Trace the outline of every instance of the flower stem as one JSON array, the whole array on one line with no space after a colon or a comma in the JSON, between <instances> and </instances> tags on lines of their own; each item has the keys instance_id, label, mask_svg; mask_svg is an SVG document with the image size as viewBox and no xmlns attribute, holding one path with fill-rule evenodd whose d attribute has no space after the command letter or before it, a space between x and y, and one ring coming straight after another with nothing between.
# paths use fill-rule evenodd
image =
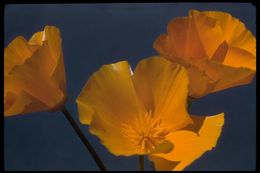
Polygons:
<instances>
[{"instance_id":1,"label":"flower stem","mask_svg":"<svg viewBox=\"0 0 260 173\"><path fill-rule=\"evenodd\" d=\"M139 158L139 171L144 171L144 155L140 155Z\"/></svg>"},{"instance_id":2,"label":"flower stem","mask_svg":"<svg viewBox=\"0 0 260 173\"><path fill-rule=\"evenodd\" d=\"M189 111L191 108L192 101L196 99L195 98L189 97L188 96L187 103L187 110Z\"/></svg>"},{"instance_id":3,"label":"flower stem","mask_svg":"<svg viewBox=\"0 0 260 173\"><path fill-rule=\"evenodd\" d=\"M91 155L94 159L96 163L100 169L100 170L105 171L106 171L106 168L97 154L94 149L89 142L82 132L77 124L74 120L71 115L68 111L66 107L65 107L61 110L62 112L65 116L77 134L88 150Z\"/></svg>"}]
</instances>

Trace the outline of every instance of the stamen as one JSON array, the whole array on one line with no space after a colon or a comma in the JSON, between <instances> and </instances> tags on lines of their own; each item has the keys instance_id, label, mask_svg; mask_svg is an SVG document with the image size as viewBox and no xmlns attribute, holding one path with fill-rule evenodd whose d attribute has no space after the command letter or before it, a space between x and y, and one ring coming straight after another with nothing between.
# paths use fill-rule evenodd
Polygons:
<instances>
[{"instance_id":1,"label":"stamen","mask_svg":"<svg viewBox=\"0 0 260 173\"><path fill-rule=\"evenodd\" d=\"M133 147L143 153L147 153L151 151L152 150L164 140L165 140L165 136L170 132L164 127L163 127L161 123L161 119L156 116L152 116L152 111L149 111L144 114L139 116L134 123L122 124L121 126L121 130L132 145Z\"/></svg>"}]
</instances>

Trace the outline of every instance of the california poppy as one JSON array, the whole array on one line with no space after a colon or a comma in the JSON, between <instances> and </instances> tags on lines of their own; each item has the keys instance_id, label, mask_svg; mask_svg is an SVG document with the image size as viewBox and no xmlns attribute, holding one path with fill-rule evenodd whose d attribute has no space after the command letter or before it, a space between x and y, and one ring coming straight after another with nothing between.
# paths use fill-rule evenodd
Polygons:
<instances>
[{"instance_id":1,"label":"california poppy","mask_svg":"<svg viewBox=\"0 0 260 173\"><path fill-rule=\"evenodd\" d=\"M188 69L190 79L189 94L192 97L197 98L215 92L229 88L250 83L255 75L256 69L256 40L252 33L248 30L244 24L236 18L225 12L213 11L206 11L200 12L192 9L187 17L177 17L168 23L167 32L166 34L162 34L154 41L154 48L165 58L174 62L180 63Z\"/></svg>"},{"instance_id":2,"label":"california poppy","mask_svg":"<svg viewBox=\"0 0 260 173\"><path fill-rule=\"evenodd\" d=\"M66 99L66 83L62 49L60 33L59 29L53 26L46 26L43 31L35 33L28 42L24 37L20 36L16 37L4 50L4 115L8 116L46 110L53 111L62 107Z\"/></svg>"},{"instance_id":3,"label":"california poppy","mask_svg":"<svg viewBox=\"0 0 260 173\"><path fill-rule=\"evenodd\" d=\"M188 84L188 74L184 67L178 64L169 61L161 57L151 57L140 61L133 72L127 61L121 61L116 63L103 66L90 77L76 100L78 108L80 122L90 126L90 132L98 137L106 148L115 155L131 156L132 155L148 155L157 170L182 170L207 151L212 149L216 144L221 132L224 121L224 113L213 116L190 116L187 110Z\"/></svg>"}]
</instances>

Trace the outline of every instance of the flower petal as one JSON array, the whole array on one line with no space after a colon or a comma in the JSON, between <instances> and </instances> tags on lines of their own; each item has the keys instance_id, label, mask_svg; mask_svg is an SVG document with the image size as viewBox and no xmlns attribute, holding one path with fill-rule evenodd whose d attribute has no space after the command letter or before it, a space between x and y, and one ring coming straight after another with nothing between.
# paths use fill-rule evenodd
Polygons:
<instances>
[{"instance_id":1,"label":"flower petal","mask_svg":"<svg viewBox=\"0 0 260 173\"><path fill-rule=\"evenodd\" d=\"M189 75L190 83L189 95L192 97L196 98L201 97L208 94L226 89L233 87L242 85L247 84L251 82L256 72L248 68L240 67L235 67L229 66L219 63L215 61L211 61L206 59L205 60L195 61L192 63L194 64L189 67L187 67Z\"/></svg>"},{"instance_id":2,"label":"flower petal","mask_svg":"<svg viewBox=\"0 0 260 173\"><path fill-rule=\"evenodd\" d=\"M22 91L17 95L12 94L14 93L9 92L7 93L5 105L5 110L4 115L6 116L10 116L20 114L21 114L36 112L50 109L48 107L48 106L42 103L38 100L34 98L30 95L23 91ZM10 98L11 100L9 101L9 96L13 97L14 98ZM13 102L9 105L8 105L10 101Z\"/></svg>"},{"instance_id":3,"label":"flower petal","mask_svg":"<svg viewBox=\"0 0 260 173\"><path fill-rule=\"evenodd\" d=\"M64 65L64 61L62 47L62 42L60 34L60 30L56 27L52 26L46 26L44 29L42 37L43 41L47 41L52 59L55 63L54 64L53 70L51 70L52 74L52 79L57 82L57 84L61 90L61 91L66 92L66 78Z\"/></svg>"},{"instance_id":4,"label":"flower petal","mask_svg":"<svg viewBox=\"0 0 260 173\"><path fill-rule=\"evenodd\" d=\"M131 150L126 146L129 144L120 130L120 126L124 123L128 124L134 121L136 117L140 115L145 113L144 107L140 104L135 92L134 86L131 77L131 73L129 64L125 61L121 61L110 65L104 65L96 72L90 77L85 86L78 97L76 101L78 105L80 119L82 123L90 124L90 133L97 135L101 139L103 144L113 153L117 155L126 155L133 154Z\"/></svg>"},{"instance_id":5,"label":"flower petal","mask_svg":"<svg viewBox=\"0 0 260 173\"><path fill-rule=\"evenodd\" d=\"M206 14L208 16L217 20L218 25L222 27L223 32L225 40L226 40L231 47L236 47L242 49L243 49L249 52L254 56L256 56L256 40L254 36L253 35L240 20L234 17L233 17L228 13L217 11L203 11L202 14Z\"/></svg>"},{"instance_id":6,"label":"flower petal","mask_svg":"<svg viewBox=\"0 0 260 173\"><path fill-rule=\"evenodd\" d=\"M173 148L173 144L170 142L166 140L166 141L163 142L157 146L156 146L154 150L152 150L149 154L165 153L169 153Z\"/></svg>"},{"instance_id":7,"label":"flower petal","mask_svg":"<svg viewBox=\"0 0 260 173\"><path fill-rule=\"evenodd\" d=\"M56 63L59 58L60 58L61 50L62 50L61 41L60 32L58 28L54 26L45 26L44 30L40 32L38 32L33 35L29 41L29 44L34 45L43 45L41 44L45 41L48 41L51 57Z\"/></svg>"},{"instance_id":8,"label":"flower petal","mask_svg":"<svg viewBox=\"0 0 260 173\"><path fill-rule=\"evenodd\" d=\"M37 47L28 45L28 44L25 38L21 36L17 37L8 45L8 46L4 51L4 73L5 77L16 65L22 65L25 61L26 59L30 58L36 49L36 48Z\"/></svg>"},{"instance_id":9,"label":"flower petal","mask_svg":"<svg viewBox=\"0 0 260 173\"><path fill-rule=\"evenodd\" d=\"M189 58L193 57L194 58L198 58L205 57L206 53L202 43L195 24L193 19L190 17L178 17L169 22L167 28L169 36L172 40L172 44L181 46L183 47L176 47L176 52L181 52L177 54L180 57Z\"/></svg>"},{"instance_id":10,"label":"flower petal","mask_svg":"<svg viewBox=\"0 0 260 173\"><path fill-rule=\"evenodd\" d=\"M30 45L36 45L41 46L44 40L45 40L44 36L45 38L44 33L45 35L44 31L40 31L42 32L37 32L34 34L33 35L28 42Z\"/></svg>"},{"instance_id":11,"label":"flower petal","mask_svg":"<svg viewBox=\"0 0 260 173\"><path fill-rule=\"evenodd\" d=\"M189 13L189 15L193 21L194 27L196 30L200 41L203 46L204 49L207 53L207 57L212 57L215 52L219 46L224 40L222 29L218 24L217 26L217 21L213 18L209 17L198 11L194 10L190 10Z\"/></svg>"},{"instance_id":12,"label":"flower petal","mask_svg":"<svg viewBox=\"0 0 260 173\"><path fill-rule=\"evenodd\" d=\"M239 48L234 47L230 47L228 50L228 51L223 62L223 64L228 66L235 67L245 67L251 69L251 70L256 71L256 57L254 56L250 53L249 52Z\"/></svg>"},{"instance_id":13,"label":"flower petal","mask_svg":"<svg viewBox=\"0 0 260 173\"><path fill-rule=\"evenodd\" d=\"M198 98L206 95L212 91L215 87L217 83L217 80L212 78L209 76L201 69L195 66L189 66L191 67L187 68L189 77L189 84L190 82L189 89L189 96L193 98Z\"/></svg>"},{"instance_id":14,"label":"flower petal","mask_svg":"<svg viewBox=\"0 0 260 173\"><path fill-rule=\"evenodd\" d=\"M153 111L155 116L159 116L165 126L172 130L177 130L190 123L191 123L191 120L186 109L187 100L188 92L188 76L187 72L184 67L179 64L173 63L161 57L152 57L140 61L137 66L134 73L133 78L134 84L140 100L142 100L148 112L151 110Z\"/></svg>"},{"instance_id":15,"label":"flower petal","mask_svg":"<svg viewBox=\"0 0 260 173\"><path fill-rule=\"evenodd\" d=\"M65 94L58 87L55 81L50 79L50 72L53 67L53 63L49 56L49 50L46 41L32 56L32 57L26 60L23 65L19 65L15 66L8 76L9 77L13 78L12 84L15 85L27 93L40 101L45 104L51 109L56 105L64 100ZM10 90L10 87L6 88L6 92Z\"/></svg>"},{"instance_id":16,"label":"flower petal","mask_svg":"<svg viewBox=\"0 0 260 173\"><path fill-rule=\"evenodd\" d=\"M157 170L163 170L167 169L176 170L182 170L192 163L192 162L200 157L207 151L212 150L212 148L216 146L219 137L221 133L224 122L224 113L222 113L217 115L200 118L193 116L192 118L194 121L194 125L189 126L185 129L172 133L166 138L173 143L174 147L172 151L168 153L154 154L149 156L149 159L153 161ZM158 159L159 156L163 159Z\"/></svg>"},{"instance_id":17,"label":"flower petal","mask_svg":"<svg viewBox=\"0 0 260 173\"><path fill-rule=\"evenodd\" d=\"M5 92L4 90L5 98L4 97L5 104L5 115L10 115L45 110L54 111L62 106L66 98L66 87L65 74L62 50L61 47L61 41L59 29L53 26L46 26L44 31L35 33L27 43L26 38L20 37L15 38L8 46L5 50Z\"/></svg>"},{"instance_id":18,"label":"flower petal","mask_svg":"<svg viewBox=\"0 0 260 173\"><path fill-rule=\"evenodd\" d=\"M255 71L252 70L248 68L240 67L234 67L228 66L211 61L207 63L207 67L206 67L208 75L211 76L217 75L218 76L215 78L219 78L214 88L211 92L215 92L233 87L243 85L250 83L253 79L255 75Z\"/></svg>"}]
</instances>

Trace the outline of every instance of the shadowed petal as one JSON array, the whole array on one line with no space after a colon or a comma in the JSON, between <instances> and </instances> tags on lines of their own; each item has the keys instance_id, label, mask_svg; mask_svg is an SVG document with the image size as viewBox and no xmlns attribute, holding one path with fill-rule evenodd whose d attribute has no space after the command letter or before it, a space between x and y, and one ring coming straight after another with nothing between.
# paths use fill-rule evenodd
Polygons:
<instances>
[{"instance_id":1,"label":"shadowed petal","mask_svg":"<svg viewBox=\"0 0 260 173\"><path fill-rule=\"evenodd\" d=\"M46 26L44 31L35 33L28 42L22 37L18 37L11 42L5 50L5 74L4 89L5 115L7 116L32 112L45 110L54 111L64 103L66 99L65 92L66 94L66 86L64 65L61 44L60 32L59 29L53 26Z\"/></svg>"},{"instance_id":2,"label":"shadowed petal","mask_svg":"<svg viewBox=\"0 0 260 173\"><path fill-rule=\"evenodd\" d=\"M8 46L4 51L4 74L5 76L8 75L13 68L14 67L17 65L22 65L25 61L26 59L30 58L36 49L38 47L28 45L28 44L25 38L21 36L17 37L8 45Z\"/></svg>"},{"instance_id":3,"label":"shadowed petal","mask_svg":"<svg viewBox=\"0 0 260 173\"><path fill-rule=\"evenodd\" d=\"M218 75L218 77L219 79L214 88L212 92L215 92L223 90L229 88L237 86L244 85L250 83L253 79L255 75L255 71L252 70L248 68L240 67L234 67L228 66L221 64L213 62L209 62L207 68L212 70L207 74L212 75L210 74L214 75L216 72Z\"/></svg>"},{"instance_id":4,"label":"shadowed petal","mask_svg":"<svg viewBox=\"0 0 260 173\"><path fill-rule=\"evenodd\" d=\"M203 46L204 49L207 53L207 57L212 57L219 45L224 41L223 34L223 33L220 26L218 24L217 26L217 21L213 18L211 18L207 16L202 14L195 10L190 10L189 13L189 15L193 22L194 26L194 29L195 27L200 41Z\"/></svg>"},{"instance_id":5,"label":"shadowed petal","mask_svg":"<svg viewBox=\"0 0 260 173\"><path fill-rule=\"evenodd\" d=\"M156 169L159 170L182 170L192 163L192 162L200 157L207 151L211 150L215 147L222 130L222 127L224 123L224 113L222 113L217 115L205 117L204 118L192 116L194 124L187 127L182 130L171 133L169 135L167 138L174 146L173 150L171 152L164 154L165 153L157 154L153 154L149 156L149 159L153 161Z\"/></svg>"}]
</instances>

